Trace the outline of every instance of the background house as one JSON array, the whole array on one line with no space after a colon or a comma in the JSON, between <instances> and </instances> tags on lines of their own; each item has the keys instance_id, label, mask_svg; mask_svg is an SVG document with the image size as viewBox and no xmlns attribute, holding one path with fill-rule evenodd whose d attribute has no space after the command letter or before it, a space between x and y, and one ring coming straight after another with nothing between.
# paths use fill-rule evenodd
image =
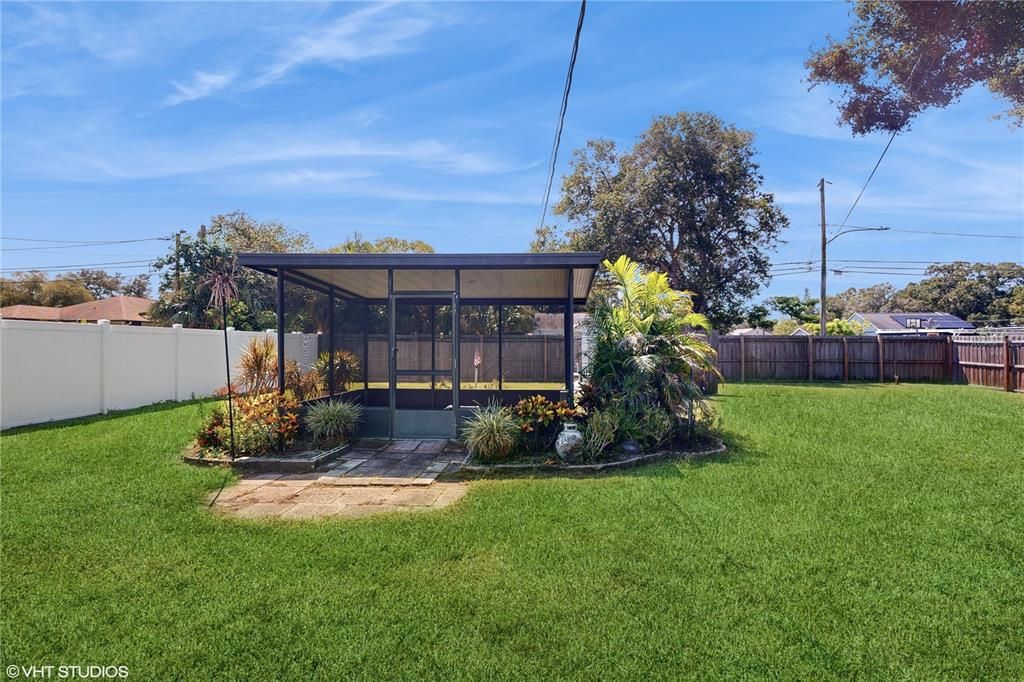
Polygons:
<instances>
[{"instance_id":1,"label":"background house","mask_svg":"<svg viewBox=\"0 0 1024 682\"><path fill-rule=\"evenodd\" d=\"M948 334L973 333L976 329L974 325L948 313L932 312L911 312L909 313L854 313L848 320L864 324L864 335L915 334L941 333Z\"/></svg>"},{"instance_id":2,"label":"background house","mask_svg":"<svg viewBox=\"0 0 1024 682\"><path fill-rule=\"evenodd\" d=\"M0 317L7 319L41 321L84 322L95 322L102 319L108 320L113 324L141 326L150 323L145 314L155 301L147 298L127 296L118 296L61 307L25 305L16 305L0 308Z\"/></svg>"}]
</instances>

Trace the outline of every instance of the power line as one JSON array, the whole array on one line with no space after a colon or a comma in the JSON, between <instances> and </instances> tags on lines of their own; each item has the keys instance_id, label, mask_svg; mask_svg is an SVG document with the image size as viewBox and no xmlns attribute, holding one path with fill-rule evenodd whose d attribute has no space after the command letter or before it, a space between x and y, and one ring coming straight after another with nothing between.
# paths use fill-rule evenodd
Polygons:
<instances>
[{"instance_id":1,"label":"power line","mask_svg":"<svg viewBox=\"0 0 1024 682\"><path fill-rule=\"evenodd\" d=\"M868 185L872 179L880 164L889 149L897 134L897 131L894 131L868 177L839 227L841 229L846 226L846 222L858 204Z\"/></svg>"},{"instance_id":2,"label":"power line","mask_svg":"<svg viewBox=\"0 0 1024 682\"><path fill-rule=\"evenodd\" d=\"M556 131L549 162L549 171L543 196L541 216L537 228L543 227L550 196L557 160L557 156L563 129L573 77L574 67L576 62L580 38L586 10L586 0L582 0L568 70L564 87Z\"/></svg>"},{"instance_id":3,"label":"power line","mask_svg":"<svg viewBox=\"0 0 1024 682\"><path fill-rule=\"evenodd\" d=\"M87 268L103 266L125 266L148 267L152 264L153 260L133 260L129 261L122 261L98 263L75 264L35 267L28 267L0 268L0 272L14 272L47 271L72 270L83 268Z\"/></svg>"},{"instance_id":4,"label":"power line","mask_svg":"<svg viewBox=\"0 0 1024 682\"><path fill-rule=\"evenodd\" d=\"M899 228L880 226L867 226L849 225L845 227L856 229L877 229L880 227L885 227L885 231L921 234L970 237L993 238L1018 239L1024 239L1024 235L1004 234L989 234L967 233L940 231L935 230L913 229ZM839 227L835 223L828 226Z\"/></svg>"},{"instance_id":5,"label":"power line","mask_svg":"<svg viewBox=\"0 0 1024 682\"><path fill-rule=\"evenodd\" d=\"M0 240L66 244L72 246L36 247L32 247L37 249L48 248L70 248L80 246L107 245L115 244L134 243L152 241L169 241L173 239L173 236L169 236L146 238L123 240L103 240L99 241L87 240L66 240L44 239L13 237L4 235L0 235ZM15 250L13 249L2 249L5 250Z\"/></svg>"}]
</instances>

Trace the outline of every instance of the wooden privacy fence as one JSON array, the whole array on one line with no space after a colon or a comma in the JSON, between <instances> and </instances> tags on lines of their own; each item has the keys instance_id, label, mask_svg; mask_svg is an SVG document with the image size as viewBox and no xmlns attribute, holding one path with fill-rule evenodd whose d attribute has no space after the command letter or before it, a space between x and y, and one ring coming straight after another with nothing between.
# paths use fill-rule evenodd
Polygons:
<instances>
[{"instance_id":1,"label":"wooden privacy fence","mask_svg":"<svg viewBox=\"0 0 1024 682\"><path fill-rule=\"evenodd\" d=\"M506 382L539 382L544 383L565 381L564 338L560 336L505 334L502 338L502 372ZM498 336L482 336L464 333L461 338L460 374L462 382L481 381L498 381ZM433 366L439 369L451 369L452 345L450 339L436 339L432 346L429 337L410 335L397 335L399 369L430 369L433 352ZM365 341L362 335L338 334L335 340L336 348L353 352L368 371L367 381L385 383L388 379L388 340L386 335L370 334ZM574 339L576 369L581 365L582 339ZM328 341L326 333L319 336L319 350L326 353ZM474 359L479 352L480 366L474 368Z\"/></svg>"},{"instance_id":2,"label":"wooden privacy fence","mask_svg":"<svg viewBox=\"0 0 1024 682\"><path fill-rule=\"evenodd\" d=\"M798 380L821 381L921 381L963 383L993 387L1009 391L1024 391L1024 337L876 336L821 337L807 336L720 336L712 335L712 345L718 350L717 367L726 381L791 381Z\"/></svg>"}]
</instances>

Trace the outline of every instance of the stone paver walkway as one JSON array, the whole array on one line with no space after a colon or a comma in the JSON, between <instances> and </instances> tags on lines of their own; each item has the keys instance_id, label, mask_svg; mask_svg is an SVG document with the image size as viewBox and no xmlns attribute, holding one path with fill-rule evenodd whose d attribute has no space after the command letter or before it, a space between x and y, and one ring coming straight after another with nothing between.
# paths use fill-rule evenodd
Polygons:
<instances>
[{"instance_id":1,"label":"stone paver walkway","mask_svg":"<svg viewBox=\"0 0 1024 682\"><path fill-rule=\"evenodd\" d=\"M446 441L409 440L388 442L359 442L325 471L300 474L247 474L236 484L210 496L215 511L243 518L305 518L356 517L377 513L421 510L448 506L466 494L466 483L444 483L435 481L439 474L456 470L464 462L465 454L446 452Z\"/></svg>"},{"instance_id":2,"label":"stone paver walkway","mask_svg":"<svg viewBox=\"0 0 1024 682\"><path fill-rule=\"evenodd\" d=\"M394 441L359 441L330 467L326 475L354 479L368 479L364 482L373 485L429 485L442 473L454 473L465 460L465 453L447 451L447 442L443 440L398 440Z\"/></svg>"}]
</instances>

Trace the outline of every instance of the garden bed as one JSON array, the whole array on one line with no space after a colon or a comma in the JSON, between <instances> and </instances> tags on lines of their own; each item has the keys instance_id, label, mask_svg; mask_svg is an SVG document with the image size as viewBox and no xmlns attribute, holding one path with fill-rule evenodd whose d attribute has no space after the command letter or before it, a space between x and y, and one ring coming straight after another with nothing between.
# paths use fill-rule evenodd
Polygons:
<instances>
[{"instance_id":1,"label":"garden bed","mask_svg":"<svg viewBox=\"0 0 1024 682\"><path fill-rule=\"evenodd\" d=\"M510 473L539 472L596 473L628 468L669 459L700 459L720 454L728 450L723 441L716 438L708 437L692 443L692 448L677 450L659 450L654 452L638 454L614 453L621 457L599 462L575 464L567 464L559 462L552 457L530 461L499 463L470 462L462 465L456 477L483 477Z\"/></svg>"}]
</instances>

